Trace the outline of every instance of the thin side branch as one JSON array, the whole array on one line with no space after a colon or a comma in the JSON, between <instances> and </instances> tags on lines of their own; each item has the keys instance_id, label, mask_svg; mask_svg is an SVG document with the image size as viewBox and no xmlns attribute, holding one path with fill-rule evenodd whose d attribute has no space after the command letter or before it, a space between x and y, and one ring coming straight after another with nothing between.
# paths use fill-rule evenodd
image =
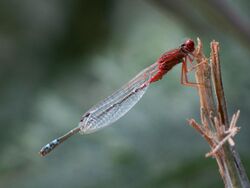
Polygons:
<instances>
[{"instance_id":1,"label":"thin side branch","mask_svg":"<svg viewBox=\"0 0 250 188\"><path fill-rule=\"evenodd\" d=\"M240 128L236 126L237 121L239 117L239 109L236 114L233 115L232 120L230 124L230 126L228 130L224 130L223 133L228 135L222 139L216 146L217 147L214 147L212 151L206 154L206 158L207 157L215 156L215 155L218 151L219 150L221 149L224 144L228 141L230 145L234 146L235 144L232 138L235 136L240 129Z\"/></svg>"}]
</instances>

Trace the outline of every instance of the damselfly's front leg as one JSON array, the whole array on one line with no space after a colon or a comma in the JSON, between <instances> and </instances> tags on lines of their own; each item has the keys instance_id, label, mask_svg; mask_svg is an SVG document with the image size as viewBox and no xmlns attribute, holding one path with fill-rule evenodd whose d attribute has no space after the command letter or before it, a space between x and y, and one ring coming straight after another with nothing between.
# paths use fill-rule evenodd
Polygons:
<instances>
[{"instance_id":1,"label":"damselfly's front leg","mask_svg":"<svg viewBox=\"0 0 250 188\"><path fill-rule=\"evenodd\" d=\"M181 84L187 86L196 87L196 88L203 85L201 84L203 83L200 83L190 82L188 79L187 73L191 71L189 69L188 71L187 64L186 58L185 58L182 63L181 78ZM197 64L196 66L195 64L195 68L196 68L201 64ZM193 67L192 70L194 69Z\"/></svg>"}]
</instances>

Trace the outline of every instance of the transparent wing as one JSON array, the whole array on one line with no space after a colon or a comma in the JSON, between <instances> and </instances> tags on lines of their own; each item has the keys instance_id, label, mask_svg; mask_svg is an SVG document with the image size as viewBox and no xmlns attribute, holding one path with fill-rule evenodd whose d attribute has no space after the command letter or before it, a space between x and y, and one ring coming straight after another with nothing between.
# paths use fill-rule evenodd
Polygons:
<instances>
[{"instance_id":1,"label":"transparent wing","mask_svg":"<svg viewBox=\"0 0 250 188\"><path fill-rule=\"evenodd\" d=\"M88 111L83 115L79 125L82 133L86 134L94 132L100 129L113 123L123 116L139 101L146 91L150 83L149 82L150 78L156 74L158 65L159 64L155 63L142 71L130 81L121 88L94 106Z\"/></svg>"}]
</instances>

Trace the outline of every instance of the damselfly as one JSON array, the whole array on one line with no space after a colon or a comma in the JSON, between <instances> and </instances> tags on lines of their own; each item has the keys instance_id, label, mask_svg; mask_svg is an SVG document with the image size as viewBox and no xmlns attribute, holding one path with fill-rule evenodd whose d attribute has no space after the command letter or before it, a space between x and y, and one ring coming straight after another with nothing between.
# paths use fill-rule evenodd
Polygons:
<instances>
[{"instance_id":1,"label":"damselfly","mask_svg":"<svg viewBox=\"0 0 250 188\"><path fill-rule=\"evenodd\" d=\"M63 142L73 135L79 132L86 134L94 132L109 125L110 125L126 114L141 98L143 96L150 84L159 80L170 70L177 64L182 63L181 79L181 83L185 85L193 85L193 83L189 82L187 78L187 74L188 70L187 65L187 59L191 63L193 59L194 43L191 39L188 39L178 48L169 51L164 53L155 63L143 70L130 81L114 93L98 103L87 111L81 118L78 126L71 130L67 133L59 138L55 139L43 147L40 151L40 156L45 156L56 147Z\"/></svg>"}]
</instances>

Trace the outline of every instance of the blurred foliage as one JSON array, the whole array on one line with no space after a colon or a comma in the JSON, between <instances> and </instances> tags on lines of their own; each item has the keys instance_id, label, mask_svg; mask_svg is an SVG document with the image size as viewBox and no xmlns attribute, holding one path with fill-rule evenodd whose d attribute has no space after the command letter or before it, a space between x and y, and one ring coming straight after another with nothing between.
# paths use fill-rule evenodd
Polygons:
<instances>
[{"instance_id":1,"label":"blurred foliage","mask_svg":"<svg viewBox=\"0 0 250 188\"><path fill-rule=\"evenodd\" d=\"M141 0L131 1L121 0L115 1L111 0L93 1L89 0L55 1L41 0L1 0L0 5L0 111L0 144L1 148L0 163L0 187L38 188L43 187L121 187L223 187L215 161L211 159L205 159L204 155L209 149L204 141L190 127L186 126L186 119L192 117L198 118L199 108L196 91L191 88L182 87L179 83L180 75L180 66L178 66L161 81L152 85L140 103L127 115L111 127L94 134L83 136L76 136L57 149L46 158L40 158L37 153L42 145L77 125L81 114L98 101L111 93L145 67L151 64L165 51L177 46L188 37L195 38L200 36L205 45L205 50L209 55L209 43L213 38L221 43L221 58L224 84L230 115L239 108L241 112L240 124L242 130L236 138L237 145L248 174L250 170L250 152L248 148L250 128L247 124L249 117L250 100L249 96L250 86L247 72L250 66L247 56L250 50L250 31L249 14L250 2L246 0L235 1L217 0L204 1L164 0Z\"/></svg>"}]
</instances>

